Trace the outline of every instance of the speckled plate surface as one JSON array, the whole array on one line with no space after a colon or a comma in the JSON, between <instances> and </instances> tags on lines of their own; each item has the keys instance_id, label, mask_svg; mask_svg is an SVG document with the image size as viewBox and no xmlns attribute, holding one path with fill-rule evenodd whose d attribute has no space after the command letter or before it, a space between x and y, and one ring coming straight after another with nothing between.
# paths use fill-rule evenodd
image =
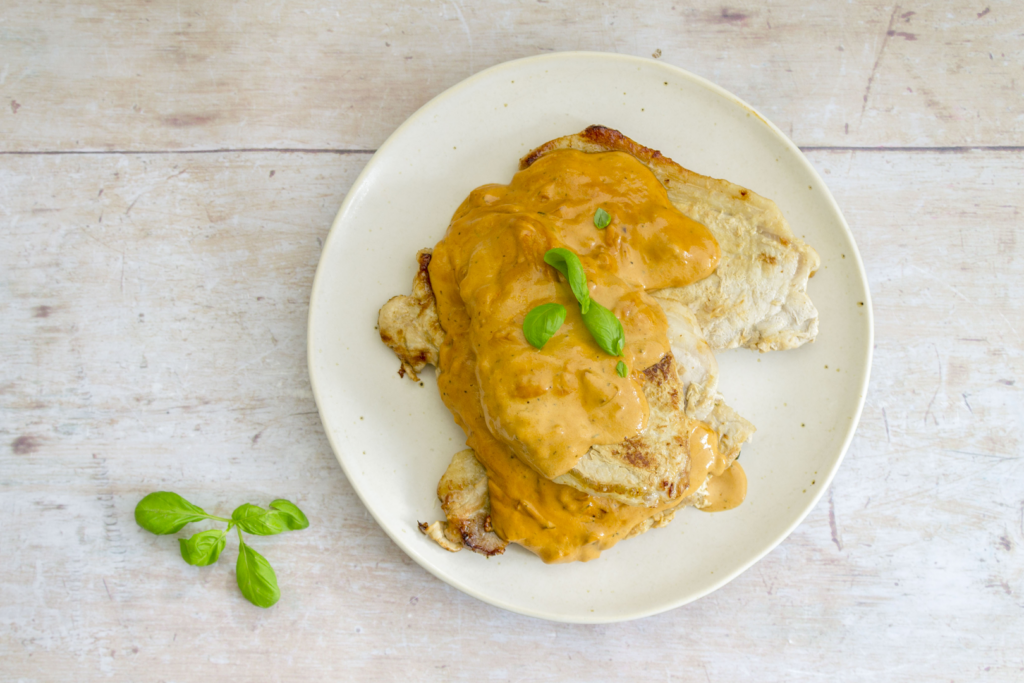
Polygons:
<instances>
[{"instance_id":1,"label":"speckled plate surface","mask_svg":"<svg viewBox=\"0 0 1024 683\"><path fill-rule=\"evenodd\" d=\"M871 361L872 317L864 270L850 231L824 183L793 143L742 101L720 88L681 69L655 61L603 53L559 53L505 63L481 72L441 94L409 118L374 155L347 195L324 246L311 295L308 337L309 373L326 434L351 484L386 533L423 568L464 592L502 608L537 617L568 622L610 622L646 616L686 604L726 584L785 539L825 492L853 435L864 401ZM552 138L580 131L590 124L606 125L700 173L734 181L778 202L795 233L804 237L822 256L822 266L808 289L821 314L818 341L797 350L764 354L739 349L720 353L720 389L730 404L759 428L754 440L743 448L742 462L750 480L747 500L736 510L712 514L682 510L672 524L617 545L593 562L549 566L516 545L491 560L468 552L448 553L419 534L416 522L443 518L434 490L453 453L463 448L464 436L441 402L431 370L424 373L422 386L397 377L398 361L380 341L375 326L378 309L392 295L409 292L418 248L432 246L442 237L454 210L472 189L486 182L509 182L523 153Z\"/></svg>"}]
</instances>

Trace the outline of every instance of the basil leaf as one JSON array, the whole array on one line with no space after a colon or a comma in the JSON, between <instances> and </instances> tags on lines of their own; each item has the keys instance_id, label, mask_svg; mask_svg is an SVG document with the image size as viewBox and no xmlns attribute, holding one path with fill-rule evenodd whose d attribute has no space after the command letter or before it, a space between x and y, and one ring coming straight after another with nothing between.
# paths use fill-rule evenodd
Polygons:
<instances>
[{"instance_id":1,"label":"basil leaf","mask_svg":"<svg viewBox=\"0 0 1024 683\"><path fill-rule=\"evenodd\" d=\"M258 506L246 503L240 506L233 512L231 518L240 528L248 533L262 536L279 534L289 528L286 524L280 512L276 510L266 510Z\"/></svg>"},{"instance_id":2,"label":"basil leaf","mask_svg":"<svg viewBox=\"0 0 1024 683\"><path fill-rule=\"evenodd\" d=\"M550 338L554 335L564 322L567 312L564 306L556 303L548 303L533 308L525 317L523 323L523 333L529 343L540 350Z\"/></svg>"},{"instance_id":3,"label":"basil leaf","mask_svg":"<svg viewBox=\"0 0 1024 683\"><path fill-rule=\"evenodd\" d=\"M168 492L154 492L144 497L137 505L135 511L135 521L143 528L155 534L162 535L176 533L188 523L209 518L204 510L190 503L176 493Z\"/></svg>"},{"instance_id":4,"label":"basil leaf","mask_svg":"<svg viewBox=\"0 0 1024 683\"><path fill-rule=\"evenodd\" d=\"M594 215L593 221L596 228L602 230L608 227L611 221L611 217L609 213L602 208L598 208Z\"/></svg>"},{"instance_id":5,"label":"basil leaf","mask_svg":"<svg viewBox=\"0 0 1024 683\"><path fill-rule=\"evenodd\" d=\"M583 322L601 349L613 356L621 356L625 343L624 331L619 320L612 312L595 301L591 301L590 311L583 314Z\"/></svg>"},{"instance_id":6,"label":"basil leaf","mask_svg":"<svg viewBox=\"0 0 1024 683\"><path fill-rule=\"evenodd\" d=\"M236 566L236 580L242 593L250 602L259 607L268 608L272 606L279 600L280 594L275 573L268 561L261 555L243 542L240 546L240 550Z\"/></svg>"},{"instance_id":7,"label":"basil leaf","mask_svg":"<svg viewBox=\"0 0 1024 683\"><path fill-rule=\"evenodd\" d=\"M287 500L283 499L278 499L270 502L270 508L279 512L282 520L286 527L290 530L300 530L309 527L309 521L302 511L294 504Z\"/></svg>"},{"instance_id":8,"label":"basil leaf","mask_svg":"<svg viewBox=\"0 0 1024 683\"><path fill-rule=\"evenodd\" d=\"M628 373L628 369L626 365L622 360L617 363L616 370L617 374L624 379Z\"/></svg>"},{"instance_id":9,"label":"basil leaf","mask_svg":"<svg viewBox=\"0 0 1024 683\"><path fill-rule=\"evenodd\" d=\"M580 260L576 254L566 248L555 248L545 252L544 261L555 268L565 276L580 306L582 313L587 313L590 305L590 297L585 274Z\"/></svg>"},{"instance_id":10,"label":"basil leaf","mask_svg":"<svg viewBox=\"0 0 1024 683\"><path fill-rule=\"evenodd\" d=\"M217 561L226 544L226 530L214 529L197 533L188 539L179 539L180 549L182 557L189 565L198 566L209 566Z\"/></svg>"}]
</instances>

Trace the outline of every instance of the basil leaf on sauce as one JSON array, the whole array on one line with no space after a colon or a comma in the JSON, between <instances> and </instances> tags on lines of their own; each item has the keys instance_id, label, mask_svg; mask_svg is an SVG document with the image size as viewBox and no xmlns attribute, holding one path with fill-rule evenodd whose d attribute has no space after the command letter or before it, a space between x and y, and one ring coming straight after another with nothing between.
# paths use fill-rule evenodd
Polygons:
<instances>
[{"instance_id":1,"label":"basil leaf on sauce","mask_svg":"<svg viewBox=\"0 0 1024 683\"><path fill-rule=\"evenodd\" d=\"M555 268L566 277L584 315L588 312L591 302L585 274L579 258L576 254L566 248L555 248L545 252L544 261Z\"/></svg>"},{"instance_id":2,"label":"basil leaf on sauce","mask_svg":"<svg viewBox=\"0 0 1024 683\"><path fill-rule=\"evenodd\" d=\"M608 227L611 221L611 217L609 213L602 208L598 208L594 215L593 221L596 228L602 230Z\"/></svg>"},{"instance_id":3,"label":"basil leaf on sauce","mask_svg":"<svg viewBox=\"0 0 1024 683\"><path fill-rule=\"evenodd\" d=\"M567 312L564 306L556 303L547 303L533 308L525 317L523 324L523 332L528 342L540 350L557 331L564 322Z\"/></svg>"},{"instance_id":4,"label":"basil leaf on sauce","mask_svg":"<svg viewBox=\"0 0 1024 683\"><path fill-rule=\"evenodd\" d=\"M626 365L622 360L617 363L616 370L617 374L624 379L628 373L628 369Z\"/></svg>"},{"instance_id":5,"label":"basil leaf on sauce","mask_svg":"<svg viewBox=\"0 0 1024 683\"><path fill-rule=\"evenodd\" d=\"M615 314L595 301L591 301L590 310L583 314L583 322L601 349L613 356L621 356L625 343L625 337L623 327Z\"/></svg>"}]
</instances>

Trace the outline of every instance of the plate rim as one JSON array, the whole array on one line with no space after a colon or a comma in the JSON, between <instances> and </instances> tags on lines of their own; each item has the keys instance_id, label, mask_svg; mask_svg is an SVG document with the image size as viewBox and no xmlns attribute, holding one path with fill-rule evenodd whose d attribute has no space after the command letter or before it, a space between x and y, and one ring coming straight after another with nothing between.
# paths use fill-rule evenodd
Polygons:
<instances>
[{"instance_id":1,"label":"plate rim","mask_svg":"<svg viewBox=\"0 0 1024 683\"><path fill-rule=\"evenodd\" d=\"M464 593L496 607L529 617L563 623L596 624L624 622L655 615L685 606L718 590L746 571L785 541L818 504L830 486L849 449L860 422L867 395L873 359L874 343L874 316L869 281L857 243L846 219L827 185L797 145L775 125L748 103L715 83L675 65L632 55L592 51L565 51L529 56L500 63L484 69L449 87L421 106L390 134L374 153L351 185L335 216L321 250L309 297L306 335L307 370L314 399L324 432L333 453L347 479L363 505L386 535L411 559L433 576ZM556 614L509 603L501 598L481 592L442 572L423 558L400 536L383 523L352 476L326 423L319 385L314 367L315 351L313 347L316 303L321 292L325 262L332 241L340 232L338 228L360 193L360 188L392 144L407 128L428 114L434 106L463 89L503 71L529 64L580 58L633 63L642 68L662 69L716 94L748 110L769 128L824 191L826 201L837 217L853 248L853 261L865 292L866 343L864 368L860 380L858 402L836 459L825 476L823 483L790 525L777 535L768 546L706 588L676 600L669 600L652 608L642 609L624 616Z\"/></svg>"}]
</instances>

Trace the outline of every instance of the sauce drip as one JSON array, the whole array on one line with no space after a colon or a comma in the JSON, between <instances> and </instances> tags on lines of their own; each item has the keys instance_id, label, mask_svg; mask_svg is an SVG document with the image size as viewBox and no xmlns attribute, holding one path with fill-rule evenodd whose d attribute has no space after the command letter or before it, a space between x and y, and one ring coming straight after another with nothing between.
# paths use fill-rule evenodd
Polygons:
<instances>
[{"instance_id":1,"label":"sauce drip","mask_svg":"<svg viewBox=\"0 0 1024 683\"><path fill-rule=\"evenodd\" d=\"M588 154L572 149L551 152L515 175L510 185L485 185L473 191L456 212L443 240L434 249L429 272L445 337L438 366L438 383L443 399L466 434L468 443L488 472L494 529L502 538L525 545L548 562L592 559L651 516L677 505L678 501L656 508L625 505L549 481L571 470L592 445L617 443L645 428L648 410L637 371L620 378L614 369L620 359L634 372L654 364L670 350L665 315L645 290L684 286L709 275L717 265L720 249L708 230L675 209L658 179L633 156L619 152ZM566 247L581 257L592 299L615 312L625 329L626 345L622 359L605 354L590 337L568 284L542 258L554 247ZM529 345L522 332L522 320L533 307L550 302L561 303L568 311L565 323L540 351ZM691 434L691 488L701 485L707 471L724 470L713 433L700 423ZM594 227L593 216L599 207L611 214L612 222L604 231Z\"/></svg>"}]
</instances>

